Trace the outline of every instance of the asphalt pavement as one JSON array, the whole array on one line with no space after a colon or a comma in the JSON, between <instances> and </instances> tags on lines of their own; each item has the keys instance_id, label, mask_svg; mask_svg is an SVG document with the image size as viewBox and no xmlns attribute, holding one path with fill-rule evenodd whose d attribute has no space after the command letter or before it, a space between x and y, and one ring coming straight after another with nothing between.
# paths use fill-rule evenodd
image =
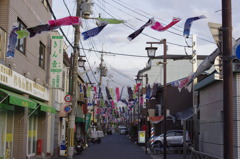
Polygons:
<instances>
[{"instance_id":1,"label":"asphalt pavement","mask_svg":"<svg viewBox=\"0 0 240 159\"><path fill-rule=\"evenodd\" d=\"M100 144L96 143L94 144L90 144L88 148L79 155L74 155L73 158L76 159L163 159L163 155L162 154L154 155L146 154L145 151L145 147L139 146L138 146L130 141L126 135L112 134L114 135L108 135L103 138L102 137L102 142ZM183 155L181 154L167 154L167 159L183 159ZM64 159L67 157L60 157L56 159Z\"/></svg>"}]
</instances>

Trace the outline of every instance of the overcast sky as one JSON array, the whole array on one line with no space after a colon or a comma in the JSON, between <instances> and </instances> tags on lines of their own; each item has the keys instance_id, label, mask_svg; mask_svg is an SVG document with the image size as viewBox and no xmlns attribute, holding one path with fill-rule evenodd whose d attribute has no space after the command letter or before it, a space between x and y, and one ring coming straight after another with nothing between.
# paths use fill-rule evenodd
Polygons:
<instances>
[{"instance_id":1,"label":"overcast sky","mask_svg":"<svg viewBox=\"0 0 240 159\"><path fill-rule=\"evenodd\" d=\"M144 48L150 46L145 43L147 42L159 41L165 37L168 43L168 54L185 54L184 47L186 45L185 38L182 36L184 24L187 18L204 15L208 18L193 22L190 34L196 34L198 38L197 43L198 47L197 52L198 55L209 55L216 47L208 26L208 22L221 23L222 16L221 7L221 0L140 0L94 0L93 13L90 17L98 17L99 15L103 18L114 18L126 21L126 24L108 24L97 36L87 40L82 40L83 47L87 49L94 49L99 51L103 50L109 52L134 55L147 56L146 49ZM145 57L112 56L104 55L104 60L108 68L109 72L108 84L117 83L125 86L133 84L136 75L138 71L144 68L149 58ZM156 21L161 22L164 26L170 22L174 16L181 18L181 21L167 31L163 32L158 32L148 27L142 32L148 35L141 34L132 41L127 40L128 35L132 33L148 21L148 19L154 17ZM232 0L232 14L233 36L236 40L240 35L240 0ZM69 14L63 2L59 0L53 0L53 9L57 18L69 16ZM100 62L100 56L98 52L85 51L91 67L98 66ZM95 20L83 20L83 26L80 31L82 32L96 27ZM76 0L65 0L72 16L76 14ZM67 26L63 28L69 39L73 42L73 35L72 26ZM157 46L158 48L157 55L162 55L162 46ZM187 39L187 43L191 45L191 39ZM187 53L191 54L191 49L187 49ZM116 72L123 72L124 76ZM81 49L81 55L84 55L83 51ZM118 79L114 78L118 74ZM87 63L86 68L90 67ZM94 72L98 73L94 68Z\"/></svg>"}]
</instances>

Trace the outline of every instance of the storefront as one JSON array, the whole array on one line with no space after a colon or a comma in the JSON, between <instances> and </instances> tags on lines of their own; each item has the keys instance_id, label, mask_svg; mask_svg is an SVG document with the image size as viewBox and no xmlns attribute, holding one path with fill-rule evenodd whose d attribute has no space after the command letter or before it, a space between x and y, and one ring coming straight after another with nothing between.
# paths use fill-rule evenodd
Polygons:
<instances>
[{"instance_id":1,"label":"storefront","mask_svg":"<svg viewBox=\"0 0 240 159\"><path fill-rule=\"evenodd\" d=\"M8 68L1 64L0 65L0 159L20 159L37 155L39 151L46 153L46 145L50 143L47 139L47 134L52 132L48 128L48 118L52 113L56 113L56 109L53 107L46 104L49 100L49 90L35 82ZM41 145L39 150L38 145Z\"/></svg>"}]
</instances>

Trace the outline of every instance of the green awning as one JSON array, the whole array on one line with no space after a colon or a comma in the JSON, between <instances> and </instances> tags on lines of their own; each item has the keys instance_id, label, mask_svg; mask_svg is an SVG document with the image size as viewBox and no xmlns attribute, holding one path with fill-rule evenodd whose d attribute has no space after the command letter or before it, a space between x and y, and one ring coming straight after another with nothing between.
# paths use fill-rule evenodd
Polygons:
<instances>
[{"instance_id":1,"label":"green awning","mask_svg":"<svg viewBox=\"0 0 240 159\"><path fill-rule=\"evenodd\" d=\"M33 109L36 109L37 105L37 103L25 97L15 93L2 89L0 89L0 92L2 92L8 95L8 103L14 105L25 107Z\"/></svg>"},{"instance_id":2,"label":"green awning","mask_svg":"<svg viewBox=\"0 0 240 159\"><path fill-rule=\"evenodd\" d=\"M9 110L14 110L14 106L3 103L0 103L0 109Z\"/></svg>"},{"instance_id":3,"label":"green awning","mask_svg":"<svg viewBox=\"0 0 240 159\"><path fill-rule=\"evenodd\" d=\"M36 100L32 99L30 100L32 100L40 105L40 110L46 112L52 113L56 114L57 112L55 108L46 104Z\"/></svg>"}]
</instances>

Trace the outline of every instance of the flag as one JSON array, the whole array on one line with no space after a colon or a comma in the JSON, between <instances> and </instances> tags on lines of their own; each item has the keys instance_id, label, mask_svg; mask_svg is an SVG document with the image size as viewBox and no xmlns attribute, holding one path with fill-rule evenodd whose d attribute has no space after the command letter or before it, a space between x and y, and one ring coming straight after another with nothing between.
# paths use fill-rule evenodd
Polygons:
<instances>
[{"instance_id":1,"label":"flag","mask_svg":"<svg viewBox=\"0 0 240 159\"><path fill-rule=\"evenodd\" d=\"M120 96L119 87L116 87L115 94L116 92L116 97L117 103L120 99Z\"/></svg>"},{"instance_id":2,"label":"flag","mask_svg":"<svg viewBox=\"0 0 240 159\"><path fill-rule=\"evenodd\" d=\"M91 97L91 93L92 87L91 85L88 85L87 92L87 97L90 98Z\"/></svg>"},{"instance_id":3,"label":"flag","mask_svg":"<svg viewBox=\"0 0 240 159\"><path fill-rule=\"evenodd\" d=\"M17 44L17 36L19 36L15 33L18 29L18 27L14 25L12 28L11 32L10 33L8 41L8 45L7 49L6 58L13 58L14 56L15 49Z\"/></svg>"},{"instance_id":4,"label":"flag","mask_svg":"<svg viewBox=\"0 0 240 159\"><path fill-rule=\"evenodd\" d=\"M106 25L102 25L104 26L100 26L92 29L84 32L82 33L84 41L85 40L86 40L91 37L93 37L99 34Z\"/></svg>"},{"instance_id":5,"label":"flag","mask_svg":"<svg viewBox=\"0 0 240 159\"><path fill-rule=\"evenodd\" d=\"M109 88L110 94L113 100L114 98L115 100L115 96L113 88Z\"/></svg>"},{"instance_id":6,"label":"flag","mask_svg":"<svg viewBox=\"0 0 240 159\"><path fill-rule=\"evenodd\" d=\"M193 21L194 21L205 18L207 17L203 15L199 16L190 18L187 19L185 23L184 28L183 37L184 35L187 39L189 37L191 26Z\"/></svg>"},{"instance_id":7,"label":"flag","mask_svg":"<svg viewBox=\"0 0 240 159\"><path fill-rule=\"evenodd\" d=\"M128 87L128 89L129 101L133 101L134 100L133 97L133 92L131 87Z\"/></svg>"},{"instance_id":8,"label":"flag","mask_svg":"<svg viewBox=\"0 0 240 159\"><path fill-rule=\"evenodd\" d=\"M173 17L173 20L167 25L165 27L160 24L162 23L155 21L153 18L153 22L151 28L157 31L164 31L168 29L177 23L182 19L180 18Z\"/></svg>"},{"instance_id":9,"label":"flag","mask_svg":"<svg viewBox=\"0 0 240 159\"><path fill-rule=\"evenodd\" d=\"M98 20L107 22L109 24L116 24L125 23L123 22L125 21L116 19L106 18L98 18Z\"/></svg>"},{"instance_id":10,"label":"flag","mask_svg":"<svg viewBox=\"0 0 240 159\"><path fill-rule=\"evenodd\" d=\"M21 39L29 36L31 34L26 30L18 30L20 31L16 31L17 35L18 35L18 39Z\"/></svg>"},{"instance_id":11,"label":"flag","mask_svg":"<svg viewBox=\"0 0 240 159\"><path fill-rule=\"evenodd\" d=\"M99 100L101 97L101 87L99 87L98 98Z\"/></svg>"},{"instance_id":12,"label":"flag","mask_svg":"<svg viewBox=\"0 0 240 159\"><path fill-rule=\"evenodd\" d=\"M84 94L84 98L87 98L87 92L85 84L83 88Z\"/></svg>"},{"instance_id":13,"label":"flag","mask_svg":"<svg viewBox=\"0 0 240 159\"><path fill-rule=\"evenodd\" d=\"M149 119L152 124L156 124L163 120L164 118L164 116L158 116L154 117L149 117Z\"/></svg>"},{"instance_id":14,"label":"flag","mask_svg":"<svg viewBox=\"0 0 240 159\"><path fill-rule=\"evenodd\" d=\"M150 100L151 92L151 88L149 83L147 86L147 87L145 99L146 99Z\"/></svg>"},{"instance_id":15,"label":"flag","mask_svg":"<svg viewBox=\"0 0 240 159\"><path fill-rule=\"evenodd\" d=\"M84 93L83 92L82 84L78 85L80 86L80 93Z\"/></svg>"},{"instance_id":16,"label":"flag","mask_svg":"<svg viewBox=\"0 0 240 159\"><path fill-rule=\"evenodd\" d=\"M157 94L158 88L158 84L156 82L153 86L153 88L151 98L154 99L155 99Z\"/></svg>"},{"instance_id":17,"label":"flag","mask_svg":"<svg viewBox=\"0 0 240 159\"><path fill-rule=\"evenodd\" d=\"M135 91L135 93L138 92L139 89L142 84L141 83L137 83Z\"/></svg>"},{"instance_id":18,"label":"flag","mask_svg":"<svg viewBox=\"0 0 240 159\"><path fill-rule=\"evenodd\" d=\"M65 17L60 19L52 20L48 21L48 24L51 26L56 26L71 25L80 25L81 23L81 18L79 17L71 16L67 16L69 17Z\"/></svg>"},{"instance_id":19,"label":"flag","mask_svg":"<svg viewBox=\"0 0 240 159\"><path fill-rule=\"evenodd\" d=\"M125 106L128 106L128 103L126 99L121 99L121 103L122 102L127 105Z\"/></svg>"},{"instance_id":20,"label":"flag","mask_svg":"<svg viewBox=\"0 0 240 159\"><path fill-rule=\"evenodd\" d=\"M142 95L140 98L140 105L143 105L144 104L144 100Z\"/></svg>"},{"instance_id":21,"label":"flag","mask_svg":"<svg viewBox=\"0 0 240 159\"><path fill-rule=\"evenodd\" d=\"M215 58L219 55L220 51L221 50L217 49L215 51L206 58L202 62L198 67L196 71L193 75L191 79L188 84L189 84L198 76L205 71L210 69L214 63Z\"/></svg>"},{"instance_id":22,"label":"flag","mask_svg":"<svg viewBox=\"0 0 240 159\"><path fill-rule=\"evenodd\" d=\"M189 83L193 77L194 74L193 73L189 73L191 74L187 77L183 79L178 82L179 84L178 88L180 92L182 88L187 88L190 93L191 89L191 85L189 85Z\"/></svg>"},{"instance_id":23,"label":"flag","mask_svg":"<svg viewBox=\"0 0 240 159\"><path fill-rule=\"evenodd\" d=\"M48 24L44 24L42 25L38 25L34 27L29 28L25 29L30 33L30 38L35 36L36 35L41 33L45 31L51 31L56 29L60 27L58 26L51 26Z\"/></svg>"},{"instance_id":24,"label":"flag","mask_svg":"<svg viewBox=\"0 0 240 159\"><path fill-rule=\"evenodd\" d=\"M149 26L154 22L152 20L154 19L152 18L150 19L149 19L147 23L142 26L137 30L133 33L128 36L129 41L130 41L137 37L144 29L144 28Z\"/></svg>"},{"instance_id":25,"label":"flag","mask_svg":"<svg viewBox=\"0 0 240 159\"><path fill-rule=\"evenodd\" d=\"M109 91L108 87L104 87L106 88L106 92L108 100L112 100L112 98Z\"/></svg>"}]
</instances>

